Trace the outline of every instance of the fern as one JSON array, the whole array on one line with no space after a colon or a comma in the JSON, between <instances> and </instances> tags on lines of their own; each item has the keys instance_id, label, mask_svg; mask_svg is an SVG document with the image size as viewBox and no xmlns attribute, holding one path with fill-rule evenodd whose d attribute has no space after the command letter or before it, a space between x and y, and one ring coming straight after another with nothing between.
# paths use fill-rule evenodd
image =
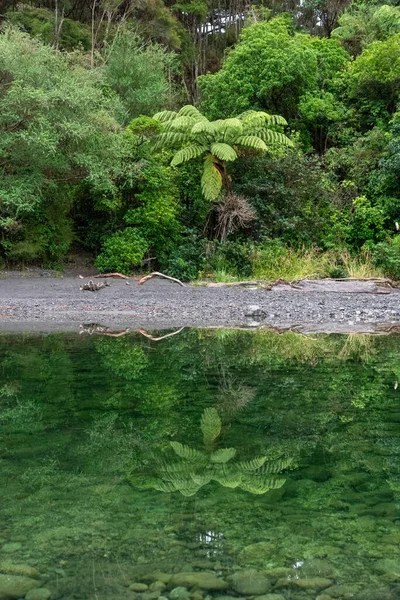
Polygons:
<instances>
[{"instance_id":1,"label":"fern","mask_svg":"<svg viewBox=\"0 0 400 600\"><path fill-rule=\"evenodd\" d=\"M236 449L234 448L224 448L216 451L212 453L210 458L211 462L216 463L226 463L232 459L236 454Z\"/></svg>"},{"instance_id":2,"label":"fern","mask_svg":"<svg viewBox=\"0 0 400 600\"><path fill-rule=\"evenodd\" d=\"M255 458L248 461L243 461L237 464L237 467L242 471L247 472L251 472L256 470L263 466L267 458L268 457L262 456L258 456L260 457L255 457Z\"/></svg>"},{"instance_id":3,"label":"fern","mask_svg":"<svg viewBox=\"0 0 400 600\"><path fill-rule=\"evenodd\" d=\"M171 441L170 444L176 454L182 458L191 461L198 461L204 458L203 454L197 450L185 445L178 442Z\"/></svg>"},{"instance_id":4,"label":"fern","mask_svg":"<svg viewBox=\"0 0 400 600\"><path fill-rule=\"evenodd\" d=\"M243 134L243 125L238 118L231 118L229 119L214 121L216 134L221 137L224 142L234 142L237 138Z\"/></svg>"},{"instance_id":5,"label":"fern","mask_svg":"<svg viewBox=\"0 0 400 600\"><path fill-rule=\"evenodd\" d=\"M177 152L171 162L171 166L176 166L182 163L187 162L192 159L199 157L207 151L207 147L195 144L190 144L192 145L186 146Z\"/></svg>"},{"instance_id":6,"label":"fern","mask_svg":"<svg viewBox=\"0 0 400 600\"><path fill-rule=\"evenodd\" d=\"M204 168L201 183L202 192L206 200L213 201L217 199L220 193L222 186L222 177L220 172L217 168L214 163L211 155L208 155L205 159L204 164Z\"/></svg>"},{"instance_id":7,"label":"fern","mask_svg":"<svg viewBox=\"0 0 400 600\"><path fill-rule=\"evenodd\" d=\"M256 150L267 151L268 148L262 138L257 136L260 134L256 135L249 135L241 136L235 141L238 145L250 148ZM274 134L274 132L270 132L268 133Z\"/></svg>"},{"instance_id":8,"label":"fern","mask_svg":"<svg viewBox=\"0 0 400 600\"><path fill-rule=\"evenodd\" d=\"M203 438L205 446L209 446L217 439L221 432L222 423L218 413L215 408L208 408L204 410L201 420L201 430L203 434Z\"/></svg>"},{"instance_id":9,"label":"fern","mask_svg":"<svg viewBox=\"0 0 400 600\"><path fill-rule=\"evenodd\" d=\"M212 154L218 158L223 161L233 161L237 158L237 154L233 148L229 145L225 143L218 142L211 144L211 150Z\"/></svg>"}]
</instances>

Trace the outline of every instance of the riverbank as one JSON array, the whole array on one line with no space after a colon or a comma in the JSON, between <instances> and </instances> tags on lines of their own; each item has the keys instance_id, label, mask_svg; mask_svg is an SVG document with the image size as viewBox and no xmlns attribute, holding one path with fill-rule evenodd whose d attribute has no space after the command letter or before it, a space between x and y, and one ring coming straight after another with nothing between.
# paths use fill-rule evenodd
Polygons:
<instances>
[{"instance_id":1,"label":"riverbank","mask_svg":"<svg viewBox=\"0 0 400 600\"><path fill-rule=\"evenodd\" d=\"M77 331L88 330L87 325L95 324L116 331L141 329L152 330L185 327L269 327L307 332L369 332L395 330L400 324L399 290L382 287L370 282L338 281L306 281L299 285L277 285L268 290L254 287L218 287L180 286L168 281L153 279L140 287L135 279L95 279L96 283L104 280L109 285L96 292L80 290L81 286L89 280L89 275L82 279L76 276L55 277L36 274L28 277L9 272L0 279L0 331Z\"/></svg>"}]
</instances>

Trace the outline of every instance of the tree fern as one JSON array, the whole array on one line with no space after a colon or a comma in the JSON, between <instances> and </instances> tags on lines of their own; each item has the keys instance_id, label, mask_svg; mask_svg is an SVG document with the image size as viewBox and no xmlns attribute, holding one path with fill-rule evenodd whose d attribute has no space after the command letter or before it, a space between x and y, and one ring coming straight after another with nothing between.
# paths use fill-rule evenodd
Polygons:
<instances>
[{"instance_id":1,"label":"tree fern","mask_svg":"<svg viewBox=\"0 0 400 600\"><path fill-rule=\"evenodd\" d=\"M237 154L233 148L228 144L220 142L215 143L211 144L211 153L218 158L223 161L233 161L237 158Z\"/></svg>"},{"instance_id":2,"label":"tree fern","mask_svg":"<svg viewBox=\"0 0 400 600\"><path fill-rule=\"evenodd\" d=\"M217 199L221 191L222 185L222 176L219 170L215 165L212 155L208 155L204 161L204 168L201 183L202 192L205 198L210 201L213 201Z\"/></svg>"}]
</instances>

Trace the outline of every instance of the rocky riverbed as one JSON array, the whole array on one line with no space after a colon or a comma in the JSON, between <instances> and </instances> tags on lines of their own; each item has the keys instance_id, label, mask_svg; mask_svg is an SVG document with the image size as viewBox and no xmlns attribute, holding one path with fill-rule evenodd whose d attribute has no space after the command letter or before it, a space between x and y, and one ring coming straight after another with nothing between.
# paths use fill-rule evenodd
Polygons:
<instances>
[{"instance_id":1,"label":"rocky riverbed","mask_svg":"<svg viewBox=\"0 0 400 600\"><path fill-rule=\"evenodd\" d=\"M79 289L90 277L82 279L76 277L14 276L4 273L0 280L0 330L65 330L78 331L81 325L95 324L117 330L156 329L190 326L195 327L272 327L297 331L332 332L367 332L395 330L400 326L400 290L381 287L369 282L344 282L326 281L306 282L297 286L279 285L269 290L253 286L237 288L187 286L183 287L167 281L154 279L139 287L136 280L108 279L110 285L94 292Z\"/></svg>"}]
</instances>

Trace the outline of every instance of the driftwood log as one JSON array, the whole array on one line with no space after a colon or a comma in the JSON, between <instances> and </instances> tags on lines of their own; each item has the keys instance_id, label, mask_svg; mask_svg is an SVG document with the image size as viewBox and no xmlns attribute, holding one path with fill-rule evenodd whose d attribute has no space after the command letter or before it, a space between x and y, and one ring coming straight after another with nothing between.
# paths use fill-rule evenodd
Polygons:
<instances>
[{"instance_id":1,"label":"driftwood log","mask_svg":"<svg viewBox=\"0 0 400 600\"><path fill-rule=\"evenodd\" d=\"M142 285L152 278L157 277L163 278L178 284L183 287L186 287L184 283L178 279L171 277L159 272L153 272L146 276L145 276L138 281L138 285Z\"/></svg>"}]
</instances>

